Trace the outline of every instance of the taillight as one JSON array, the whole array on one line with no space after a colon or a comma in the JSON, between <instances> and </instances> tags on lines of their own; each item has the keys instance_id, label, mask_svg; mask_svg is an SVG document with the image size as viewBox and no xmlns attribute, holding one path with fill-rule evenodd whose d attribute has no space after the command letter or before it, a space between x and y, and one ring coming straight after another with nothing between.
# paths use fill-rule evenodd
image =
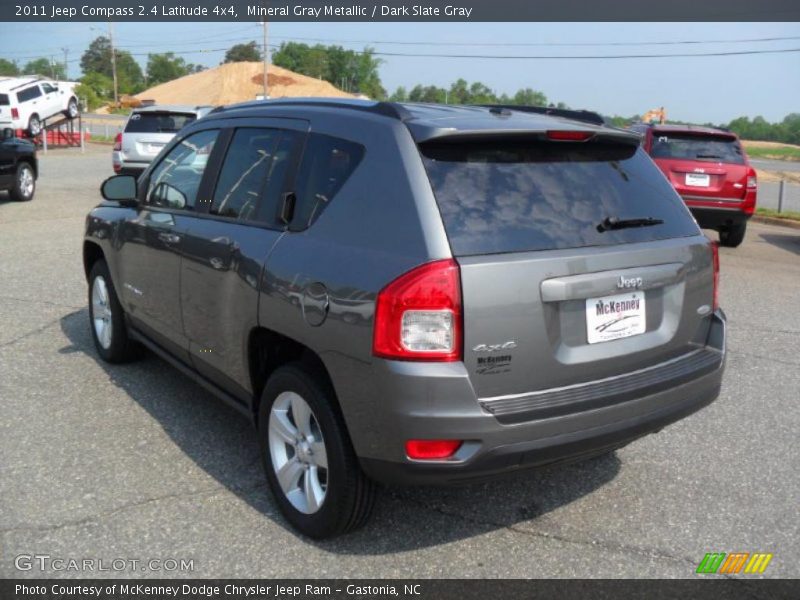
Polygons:
<instances>
[{"instance_id":1,"label":"taillight","mask_svg":"<svg viewBox=\"0 0 800 600\"><path fill-rule=\"evenodd\" d=\"M19 112L17 108L11 108L11 113L12 119L16 120L19 119Z\"/></svg>"},{"instance_id":2,"label":"taillight","mask_svg":"<svg viewBox=\"0 0 800 600\"><path fill-rule=\"evenodd\" d=\"M718 242L711 242L712 259L713 267L713 303L712 301L713 310L716 311L719 307L719 275L720 271L719 252L719 246Z\"/></svg>"},{"instance_id":3,"label":"taillight","mask_svg":"<svg viewBox=\"0 0 800 600\"><path fill-rule=\"evenodd\" d=\"M462 315L459 265L454 260L446 259L422 265L402 275L390 283L378 294L375 311L373 345L373 354L378 357L403 360L442 361L461 361L462 327Z\"/></svg>"},{"instance_id":4,"label":"taillight","mask_svg":"<svg viewBox=\"0 0 800 600\"><path fill-rule=\"evenodd\" d=\"M757 177L756 173L754 169L750 168L748 172L747 181L747 189L757 189Z\"/></svg>"},{"instance_id":5,"label":"taillight","mask_svg":"<svg viewBox=\"0 0 800 600\"><path fill-rule=\"evenodd\" d=\"M548 140L555 141L586 141L594 136L594 132L577 131L567 130L548 130L546 133Z\"/></svg>"},{"instance_id":6,"label":"taillight","mask_svg":"<svg viewBox=\"0 0 800 600\"><path fill-rule=\"evenodd\" d=\"M409 458L418 460L445 459L453 456L462 445L462 440L408 440L405 445L406 453Z\"/></svg>"},{"instance_id":7,"label":"taillight","mask_svg":"<svg viewBox=\"0 0 800 600\"><path fill-rule=\"evenodd\" d=\"M121 151L122 135L121 133L118 133L115 138L115 142L113 148L114 151Z\"/></svg>"}]
</instances>

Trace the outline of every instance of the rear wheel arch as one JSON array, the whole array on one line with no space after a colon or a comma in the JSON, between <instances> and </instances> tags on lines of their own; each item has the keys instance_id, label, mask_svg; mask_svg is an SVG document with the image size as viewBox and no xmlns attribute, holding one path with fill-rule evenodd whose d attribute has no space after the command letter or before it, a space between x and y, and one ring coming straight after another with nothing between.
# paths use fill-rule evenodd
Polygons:
<instances>
[{"instance_id":1,"label":"rear wheel arch","mask_svg":"<svg viewBox=\"0 0 800 600\"><path fill-rule=\"evenodd\" d=\"M320 382L330 389L332 398L336 399L335 409L341 413L332 379L323 361L315 351L291 338L266 328L258 327L251 331L248 340L248 365L253 395L253 403L252 407L254 423L257 423L262 393L269 378L279 367L292 363L300 363L316 376Z\"/></svg>"}]
</instances>

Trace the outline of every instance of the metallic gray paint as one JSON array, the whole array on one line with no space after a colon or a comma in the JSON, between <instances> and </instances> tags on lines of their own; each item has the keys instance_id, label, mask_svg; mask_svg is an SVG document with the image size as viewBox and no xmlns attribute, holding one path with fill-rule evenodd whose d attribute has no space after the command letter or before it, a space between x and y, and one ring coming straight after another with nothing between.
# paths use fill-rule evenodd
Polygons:
<instances>
[{"instance_id":1,"label":"metallic gray paint","mask_svg":"<svg viewBox=\"0 0 800 600\"><path fill-rule=\"evenodd\" d=\"M404 441L410 438L453 438L469 440L463 452L439 467L465 473L488 457L516 447L524 454L570 435L591 450L593 437L634 423L644 434L649 418L661 424L712 401L719 387L723 366L682 384L592 410L505 426L481 406L481 399L542 391L598 380L612 380L711 346L724 356L724 320L721 314L698 315L698 308L712 304L712 267L708 241L703 235L620 246L457 258L462 276L465 340L463 362L441 363L389 361L372 357L372 322L376 295L390 281L419 264L452 256L442 221L413 136L446 135L467 126L489 133L499 117L471 119L466 109L453 119L431 117L433 109L409 108L420 120L407 122L362 111L307 105L274 105L266 103L217 112L188 127L162 152L161 157L183 136L202 129L280 123L297 130L299 121L308 122L308 130L354 141L368 148L362 162L318 220L306 231L289 232L205 215L208 203L198 202L198 212L122 208L111 202L100 204L87 218L86 243L101 248L132 328L159 344L190 369L240 401L251 415L254 402L247 343L254 328L266 328L300 343L321 358L333 385L357 455L375 478L396 480L373 465L403 465L401 481L415 481L414 473L431 467L412 463L404 456ZM586 344L584 298L616 293L619 276L642 277L647 300L647 332L630 338L591 345ZM522 119L507 120L519 131L579 127L571 122L539 116ZM510 355L510 371L493 374L479 371L478 357ZM517 345L486 354L471 349L510 341ZM210 198L210 181L205 179L200 192ZM175 243L164 242L162 232L180 237ZM91 259L94 246L87 247L84 256Z\"/></svg>"}]
</instances>

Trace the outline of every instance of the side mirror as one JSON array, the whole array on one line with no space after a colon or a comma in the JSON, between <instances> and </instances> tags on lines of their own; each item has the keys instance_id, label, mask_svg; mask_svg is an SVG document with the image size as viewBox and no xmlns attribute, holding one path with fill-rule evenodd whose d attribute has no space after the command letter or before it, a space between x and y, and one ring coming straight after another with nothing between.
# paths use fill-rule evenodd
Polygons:
<instances>
[{"instance_id":1,"label":"side mirror","mask_svg":"<svg viewBox=\"0 0 800 600\"><path fill-rule=\"evenodd\" d=\"M4 128L2 131L2 140L6 140L14 138L15 136L14 130L11 128Z\"/></svg>"},{"instance_id":2,"label":"side mirror","mask_svg":"<svg viewBox=\"0 0 800 600\"><path fill-rule=\"evenodd\" d=\"M138 205L137 192L137 179L130 175L117 175L109 178L104 181L101 186L101 193L104 199L118 202L123 206L128 206L130 207Z\"/></svg>"},{"instance_id":3,"label":"side mirror","mask_svg":"<svg viewBox=\"0 0 800 600\"><path fill-rule=\"evenodd\" d=\"M154 201L156 205L168 208L182 210L186 208L187 200L185 195L180 190L166 182L160 182L152 192L151 201Z\"/></svg>"}]
</instances>

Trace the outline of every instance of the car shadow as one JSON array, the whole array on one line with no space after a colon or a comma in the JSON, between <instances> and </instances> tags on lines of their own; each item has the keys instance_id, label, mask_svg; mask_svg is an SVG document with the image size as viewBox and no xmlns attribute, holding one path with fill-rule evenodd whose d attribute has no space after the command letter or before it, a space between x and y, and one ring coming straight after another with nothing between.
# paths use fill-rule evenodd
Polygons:
<instances>
[{"instance_id":1,"label":"car shadow","mask_svg":"<svg viewBox=\"0 0 800 600\"><path fill-rule=\"evenodd\" d=\"M613 479L620 470L620 462L614 452L578 463L527 471L514 476L483 483L449 487L385 487L380 490L372 520L360 530L333 540L309 542L330 553L366 555L382 555L440 545L504 528L525 526L535 531L541 517L598 489ZM245 418L165 362L149 352L139 361L123 365L109 365L101 360L95 350L89 329L87 308L65 315L60 321L61 329L71 343L58 351L64 354L81 352L95 359L112 381L151 416L185 454L222 485L260 512L297 536L280 514L267 488L261 465L255 431Z\"/></svg>"},{"instance_id":2,"label":"car shadow","mask_svg":"<svg viewBox=\"0 0 800 600\"><path fill-rule=\"evenodd\" d=\"M763 233L759 232L759 237L765 241L784 250L787 250L800 255L800 230L795 230L795 233L778 234L770 233Z\"/></svg>"}]
</instances>

